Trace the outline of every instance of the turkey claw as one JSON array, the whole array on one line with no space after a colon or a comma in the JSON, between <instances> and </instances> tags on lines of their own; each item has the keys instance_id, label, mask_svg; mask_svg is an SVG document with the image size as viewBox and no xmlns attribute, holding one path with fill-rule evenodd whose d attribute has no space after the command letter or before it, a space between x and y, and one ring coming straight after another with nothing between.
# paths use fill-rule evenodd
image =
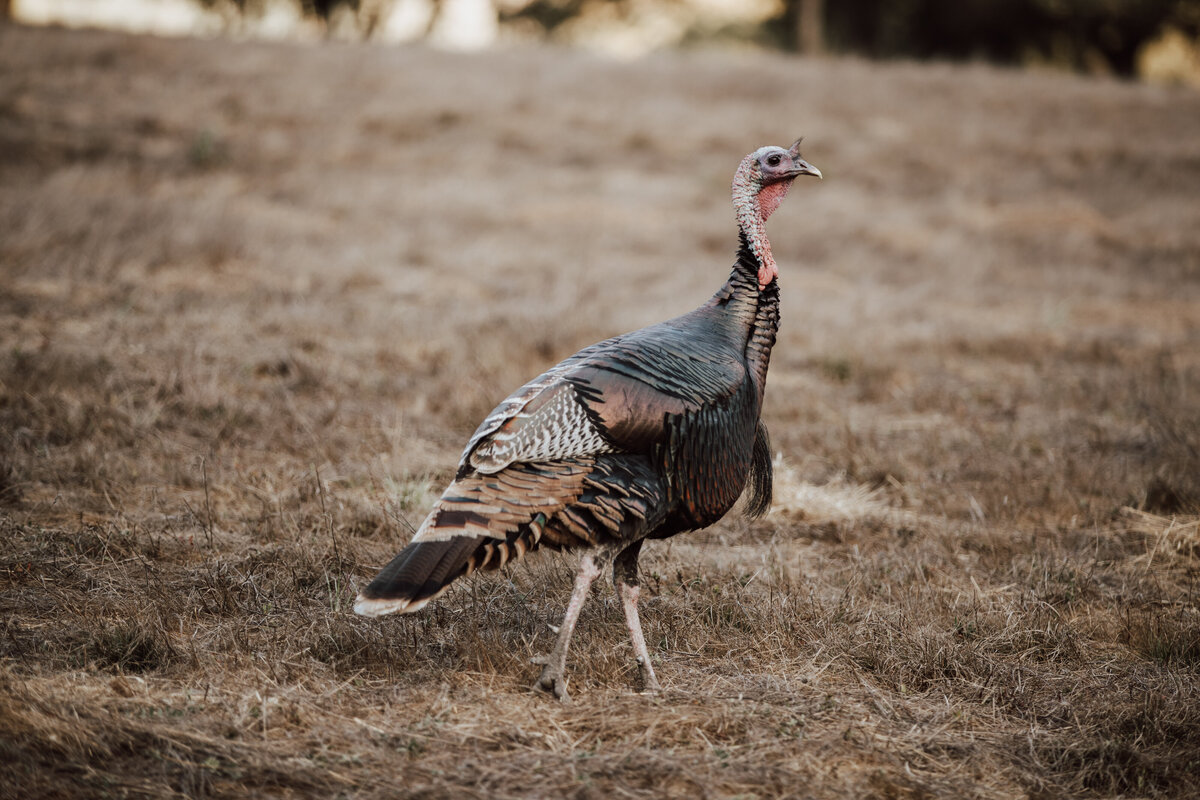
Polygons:
<instances>
[{"instance_id":1,"label":"turkey claw","mask_svg":"<svg viewBox=\"0 0 1200 800\"><path fill-rule=\"evenodd\" d=\"M534 690L550 694L560 701L565 704L571 703L571 698L566 688L565 681L560 674L551 673L549 669L545 669L534 684Z\"/></svg>"}]
</instances>

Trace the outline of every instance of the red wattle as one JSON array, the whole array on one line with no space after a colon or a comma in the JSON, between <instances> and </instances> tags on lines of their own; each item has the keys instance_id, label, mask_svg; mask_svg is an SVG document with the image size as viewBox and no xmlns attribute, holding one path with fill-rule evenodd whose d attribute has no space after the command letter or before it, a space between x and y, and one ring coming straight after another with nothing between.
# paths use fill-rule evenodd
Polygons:
<instances>
[{"instance_id":1,"label":"red wattle","mask_svg":"<svg viewBox=\"0 0 1200 800\"><path fill-rule=\"evenodd\" d=\"M764 221L778 208L789 191L792 181L784 180L764 186L758 193L758 199L762 217Z\"/></svg>"}]
</instances>

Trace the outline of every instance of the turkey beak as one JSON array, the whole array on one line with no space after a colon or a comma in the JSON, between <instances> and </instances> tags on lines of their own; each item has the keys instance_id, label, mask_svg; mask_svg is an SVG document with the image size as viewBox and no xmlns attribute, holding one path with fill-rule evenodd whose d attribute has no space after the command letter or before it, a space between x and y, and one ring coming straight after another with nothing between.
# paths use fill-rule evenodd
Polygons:
<instances>
[{"instance_id":1,"label":"turkey beak","mask_svg":"<svg viewBox=\"0 0 1200 800\"><path fill-rule=\"evenodd\" d=\"M792 176L797 177L803 175L811 175L823 180L823 175L819 169L803 160L798 157L794 159L794 165L792 171Z\"/></svg>"}]
</instances>

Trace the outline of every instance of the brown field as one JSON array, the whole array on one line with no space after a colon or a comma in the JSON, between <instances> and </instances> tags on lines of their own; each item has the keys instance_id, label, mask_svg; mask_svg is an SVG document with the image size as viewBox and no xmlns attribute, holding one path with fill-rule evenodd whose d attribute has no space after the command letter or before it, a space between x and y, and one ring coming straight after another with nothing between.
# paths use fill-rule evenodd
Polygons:
<instances>
[{"instance_id":1,"label":"brown field","mask_svg":"<svg viewBox=\"0 0 1200 800\"><path fill-rule=\"evenodd\" d=\"M1183 797L1200 793L1200 97L1198 92L984 68L690 53L623 65L549 48L464 57L417 49L174 41L0 26L0 722L0 797L948 798ZM799 184L769 226L782 274L784 317L764 410L778 455L776 509L755 524L740 518L645 549L643 619L665 692L639 696L619 609L608 586L594 592L572 647L569 707L528 690L569 594L574 559L548 554L466 582L420 615L367 621L348 609L355 589L403 544L447 479L472 428L511 389L584 344L691 309L725 280L736 242L727 184L746 151L799 136L827 179Z\"/></svg>"}]
</instances>

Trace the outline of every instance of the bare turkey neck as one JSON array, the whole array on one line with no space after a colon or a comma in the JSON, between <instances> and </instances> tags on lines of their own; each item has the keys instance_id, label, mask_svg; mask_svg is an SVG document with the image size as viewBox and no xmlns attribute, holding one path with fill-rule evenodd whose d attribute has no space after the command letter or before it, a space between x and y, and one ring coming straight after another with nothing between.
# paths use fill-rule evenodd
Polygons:
<instances>
[{"instance_id":1,"label":"bare turkey neck","mask_svg":"<svg viewBox=\"0 0 1200 800\"><path fill-rule=\"evenodd\" d=\"M756 190L750 175L751 164L746 160L736 173L733 185L733 199L737 221L751 251L759 263L758 278L759 290L763 289L778 276L778 271L765 230L765 220L777 209L789 190L792 181L783 181L771 184Z\"/></svg>"}]
</instances>

